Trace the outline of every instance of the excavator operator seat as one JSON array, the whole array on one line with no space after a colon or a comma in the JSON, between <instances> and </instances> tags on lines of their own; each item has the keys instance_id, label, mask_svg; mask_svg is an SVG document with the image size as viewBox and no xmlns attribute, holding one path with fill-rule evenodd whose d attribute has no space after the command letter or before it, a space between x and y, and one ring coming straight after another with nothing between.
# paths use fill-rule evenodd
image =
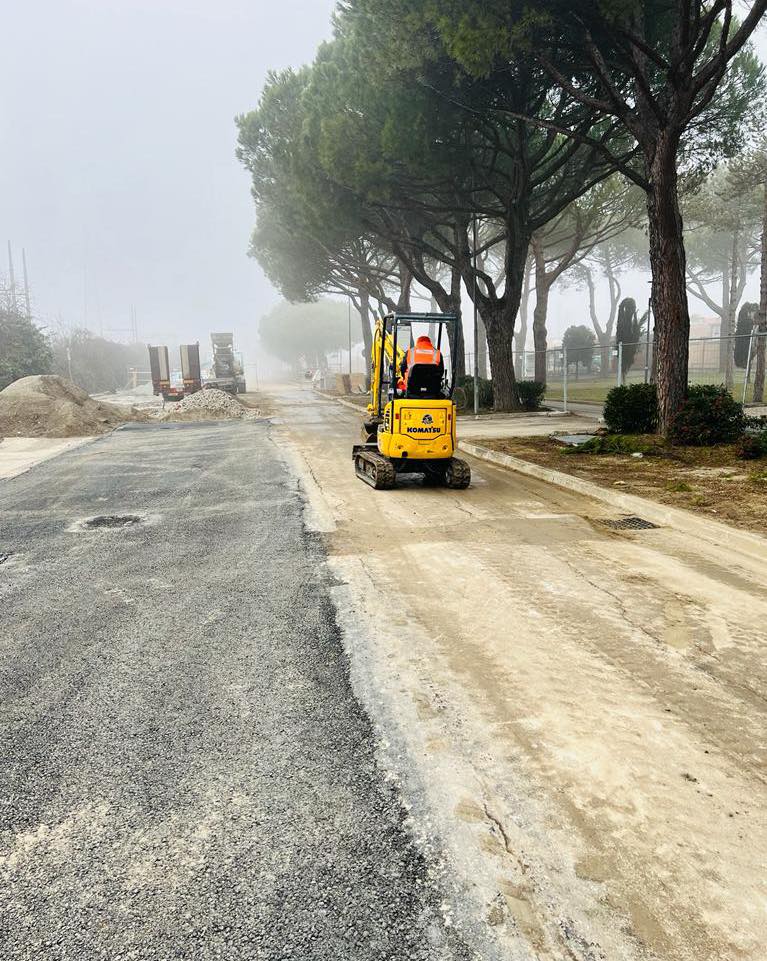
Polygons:
<instances>
[{"instance_id":1,"label":"excavator operator seat","mask_svg":"<svg viewBox=\"0 0 767 961\"><path fill-rule=\"evenodd\" d=\"M440 356L438 363L414 364L408 371L405 394L407 398L432 399L439 399L443 396L442 387L444 372L444 362Z\"/></svg>"}]
</instances>

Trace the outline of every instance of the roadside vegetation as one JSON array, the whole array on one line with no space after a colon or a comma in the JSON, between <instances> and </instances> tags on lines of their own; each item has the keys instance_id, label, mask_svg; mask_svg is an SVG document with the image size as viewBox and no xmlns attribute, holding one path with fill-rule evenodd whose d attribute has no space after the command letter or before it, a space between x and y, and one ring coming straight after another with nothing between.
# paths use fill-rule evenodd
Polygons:
<instances>
[{"instance_id":1,"label":"roadside vegetation","mask_svg":"<svg viewBox=\"0 0 767 961\"><path fill-rule=\"evenodd\" d=\"M708 512L734 524L761 532L767 523L767 417L749 417L725 388L707 385L690 388L685 402L676 416L668 438L657 435L658 409L657 391L653 383L613 388L604 407L605 427L579 446L565 446L556 436L483 441L486 446L567 473L676 506Z\"/></svg>"},{"instance_id":2,"label":"roadside vegetation","mask_svg":"<svg viewBox=\"0 0 767 961\"><path fill-rule=\"evenodd\" d=\"M250 172L258 216L250 251L288 301L309 301L326 294L348 296L358 311L364 344L369 347L373 311L429 307L459 313L464 293L478 309L480 370L492 374L494 410L516 410L524 406L517 357L530 331L536 355L533 380L545 385L548 299L552 284L570 282L590 291L592 327L576 323L567 334L576 355L572 372L575 378L598 363L607 379L612 345L627 321L635 339L652 324L659 432L667 436L688 395L690 322L688 287L699 297L720 274L722 244L730 251L722 331L734 331L742 274L756 263L747 239L764 222L765 152L757 137L763 125L764 70L748 43L767 6L767 0L740 5L725 3L576 4L449 0L343 0L336 9L333 38L321 46L312 65L271 74L255 110L239 118L239 158ZM649 263L652 279L652 317L620 313L620 270L638 262ZM593 292L598 285L610 289L610 315L600 315ZM753 319L767 332L767 286ZM461 377L464 349L460 327L455 337ZM682 210L690 218L692 241L683 231Z\"/></svg>"}]
</instances>

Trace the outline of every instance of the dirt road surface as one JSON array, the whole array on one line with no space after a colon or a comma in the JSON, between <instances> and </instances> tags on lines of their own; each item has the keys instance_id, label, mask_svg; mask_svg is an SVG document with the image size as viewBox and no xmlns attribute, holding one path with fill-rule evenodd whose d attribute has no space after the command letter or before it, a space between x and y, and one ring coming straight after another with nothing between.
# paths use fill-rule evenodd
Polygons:
<instances>
[{"instance_id":1,"label":"dirt road surface","mask_svg":"<svg viewBox=\"0 0 767 961\"><path fill-rule=\"evenodd\" d=\"M392 492L376 492L355 479L349 452L359 423L354 412L303 389L285 389L275 394L276 432L307 492L310 524L324 535L339 585L333 593L346 638L355 689L378 726L383 762L395 773L419 830L440 840L462 889L461 902L482 918L512 958L692 961L765 961L767 940L766 651L767 563L739 555L730 545L702 545L671 530L618 531L606 524L616 516L609 507L489 465L473 463L474 484L466 493L436 490L411 482Z\"/></svg>"}]
</instances>

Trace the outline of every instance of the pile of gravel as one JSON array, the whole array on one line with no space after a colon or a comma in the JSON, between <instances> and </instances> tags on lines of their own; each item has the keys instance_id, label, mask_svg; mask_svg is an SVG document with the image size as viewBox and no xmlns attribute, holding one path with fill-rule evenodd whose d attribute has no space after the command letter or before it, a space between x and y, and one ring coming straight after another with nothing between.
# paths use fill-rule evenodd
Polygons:
<instances>
[{"instance_id":1,"label":"pile of gravel","mask_svg":"<svg viewBox=\"0 0 767 961\"><path fill-rule=\"evenodd\" d=\"M164 420L199 420L222 419L242 419L247 417L252 413L233 396L218 389L204 389L188 396L178 403L168 403L157 416Z\"/></svg>"},{"instance_id":2,"label":"pile of gravel","mask_svg":"<svg viewBox=\"0 0 767 961\"><path fill-rule=\"evenodd\" d=\"M134 409L121 407L91 398L85 391L69 381L56 375L36 375L19 379L0 391L0 436L48 437L60 438L97 435L108 432L124 422L143 419Z\"/></svg>"}]
</instances>

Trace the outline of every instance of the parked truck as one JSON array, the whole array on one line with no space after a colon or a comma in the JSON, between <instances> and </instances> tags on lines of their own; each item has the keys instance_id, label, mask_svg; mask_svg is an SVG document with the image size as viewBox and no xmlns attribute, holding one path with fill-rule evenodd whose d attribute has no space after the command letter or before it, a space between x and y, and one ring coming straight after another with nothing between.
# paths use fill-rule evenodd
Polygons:
<instances>
[{"instance_id":1,"label":"parked truck","mask_svg":"<svg viewBox=\"0 0 767 961\"><path fill-rule=\"evenodd\" d=\"M181 345L180 349L182 376L185 396L195 393L202 389L202 382L199 343L190 345Z\"/></svg>"},{"instance_id":2,"label":"parked truck","mask_svg":"<svg viewBox=\"0 0 767 961\"><path fill-rule=\"evenodd\" d=\"M149 352L151 377L152 379L153 391L156 396L162 396L165 401L177 401L183 399L184 394L183 390L172 385L167 346L151 346L148 347Z\"/></svg>"},{"instance_id":3,"label":"parked truck","mask_svg":"<svg viewBox=\"0 0 767 961\"><path fill-rule=\"evenodd\" d=\"M229 332L215 332L210 335L213 352L211 377L204 386L214 387L232 394L244 393L246 389L242 360L234 350L233 334Z\"/></svg>"}]
</instances>

